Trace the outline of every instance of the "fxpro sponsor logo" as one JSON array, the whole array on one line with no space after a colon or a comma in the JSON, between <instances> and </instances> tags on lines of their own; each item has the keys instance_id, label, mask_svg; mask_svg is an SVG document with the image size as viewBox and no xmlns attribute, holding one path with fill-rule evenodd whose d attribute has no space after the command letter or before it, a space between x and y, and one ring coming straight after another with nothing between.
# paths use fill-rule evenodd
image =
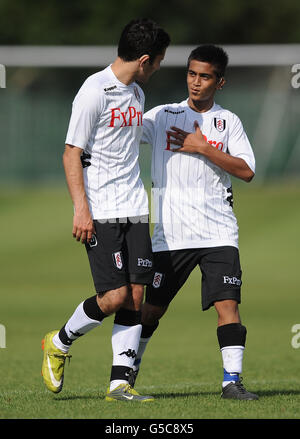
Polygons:
<instances>
[{"instance_id":1,"label":"fxpro sponsor logo","mask_svg":"<svg viewBox=\"0 0 300 439\"><path fill-rule=\"evenodd\" d=\"M224 149L224 143L220 141L214 140L209 140L206 135L205 136L202 132L204 140L207 142L212 146L221 151ZM167 133L167 144L165 150L167 151L171 151L171 137L170 133ZM225 129L225 119L224 121L224 125L221 126L221 121L218 129L219 133Z\"/></svg>"},{"instance_id":2,"label":"fxpro sponsor logo","mask_svg":"<svg viewBox=\"0 0 300 439\"><path fill-rule=\"evenodd\" d=\"M109 127L126 127L139 126L143 125L142 120L142 111L137 111L137 109L133 106L129 106L127 111L123 112L118 108L112 108L110 109L111 113L111 117Z\"/></svg>"},{"instance_id":3,"label":"fxpro sponsor logo","mask_svg":"<svg viewBox=\"0 0 300 439\"><path fill-rule=\"evenodd\" d=\"M226 284L235 285L240 286L242 283L241 279L238 278L234 276L232 277L227 276L223 276L223 283Z\"/></svg>"},{"instance_id":4,"label":"fxpro sponsor logo","mask_svg":"<svg viewBox=\"0 0 300 439\"><path fill-rule=\"evenodd\" d=\"M152 261L146 258L147 259L139 258L137 260L137 265L141 267L147 267L151 268L153 264Z\"/></svg>"}]
</instances>

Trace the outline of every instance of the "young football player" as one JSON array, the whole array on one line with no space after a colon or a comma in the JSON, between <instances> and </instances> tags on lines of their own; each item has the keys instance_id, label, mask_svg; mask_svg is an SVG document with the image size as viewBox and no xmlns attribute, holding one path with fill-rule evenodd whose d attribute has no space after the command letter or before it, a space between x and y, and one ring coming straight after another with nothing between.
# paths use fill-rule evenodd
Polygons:
<instances>
[{"instance_id":1,"label":"young football player","mask_svg":"<svg viewBox=\"0 0 300 439\"><path fill-rule=\"evenodd\" d=\"M233 197L230 175L250 183L255 173L255 158L249 141L239 118L229 110L223 108L215 102L215 94L225 86L224 74L229 58L222 48L212 45L203 45L193 50L188 58L187 75L188 98L182 102L158 106L145 114L143 120L144 130L143 141L152 145L152 168L153 196L156 214L152 244L154 255L154 275L152 285L147 287L146 300L142 310L142 331L140 345L130 382L133 386L143 353L161 318L166 312L170 303L184 284L195 267L199 266L202 273L202 309L207 310L214 305L218 318L217 335L222 357L224 372L221 397L245 400L258 399L257 395L247 391L241 382L242 365L246 339L246 328L241 321L238 304L241 300L242 271L240 266L237 222L233 209Z\"/></svg>"}]
</instances>

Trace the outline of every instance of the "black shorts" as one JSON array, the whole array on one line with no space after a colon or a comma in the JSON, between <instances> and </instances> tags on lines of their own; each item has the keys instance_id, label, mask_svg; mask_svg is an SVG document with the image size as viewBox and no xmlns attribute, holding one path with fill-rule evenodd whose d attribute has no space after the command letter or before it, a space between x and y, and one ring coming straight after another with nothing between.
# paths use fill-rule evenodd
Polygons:
<instances>
[{"instance_id":1,"label":"black shorts","mask_svg":"<svg viewBox=\"0 0 300 439\"><path fill-rule=\"evenodd\" d=\"M240 265L239 252L237 248L230 246L196 249L187 249L171 251L154 252L154 272L152 284L146 288L146 301L152 305L165 306L169 304L186 281L193 270L198 264L202 273L202 309L207 310L217 301L228 299L232 299L240 303L241 299L241 277L242 273Z\"/></svg>"},{"instance_id":2,"label":"black shorts","mask_svg":"<svg viewBox=\"0 0 300 439\"><path fill-rule=\"evenodd\" d=\"M99 293L115 289L130 283L134 283L146 285L152 282L153 276L153 258L149 226L148 216L141 216L143 217L121 218L106 220L94 220L94 225L96 233L93 237L90 243L85 245L89 259L92 274L96 292Z\"/></svg>"}]
</instances>

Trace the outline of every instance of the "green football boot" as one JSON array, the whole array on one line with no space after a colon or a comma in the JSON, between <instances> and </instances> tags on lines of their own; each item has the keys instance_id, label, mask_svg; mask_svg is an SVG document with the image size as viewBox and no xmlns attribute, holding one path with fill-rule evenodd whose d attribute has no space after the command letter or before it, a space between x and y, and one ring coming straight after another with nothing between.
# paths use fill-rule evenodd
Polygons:
<instances>
[{"instance_id":1,"label":"green football boot","mask_svg":"<svg viewBox=\"0 0 300 439\"><path fill-rule=\"evenodd\" d=\"M42 368L42 375L46 386L51 392L58 393L62 390L64 377L64 370L65 362L68 357L70 361L71 355L64 353L53 344L53 337L58 333L58 329L47 334L42 341L42 349L44 350L44 354Z\"/></svg>"},{"instance_id":2,"label":"green football boot","mask_svg":"<svg viewBox=\"0 0 300 439\"><path fill-rule=\"evenodd\" d=\"M106 401L130 401L147 402L154 401L154 397L150 396L143 396L141 395L128 384L123 383L125 384L120 384L117 388L111 391L110 392L108 388L107 394L105 398Z\"/></svg>"}]
</instances>

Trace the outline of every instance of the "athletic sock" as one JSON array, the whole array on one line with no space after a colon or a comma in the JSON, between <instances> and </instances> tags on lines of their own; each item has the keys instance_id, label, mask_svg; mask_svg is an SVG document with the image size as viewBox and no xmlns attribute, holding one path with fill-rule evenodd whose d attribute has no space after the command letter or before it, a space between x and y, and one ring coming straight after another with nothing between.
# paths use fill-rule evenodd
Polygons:
<instances>
[{"instance_id":1,"label":"athletic sock","mask_svg":"<svg viewBox=\"0 0 300 439\"><path fill-rule=\"evenodd\" d=\"M96 294L88 299L80 303L76 309L73 314L67 322L61 329L58 334L53 337L53 342L55 346L64 352L67 353L72 343L80 337L96 327L101 325L102 321L107 315L103 313L97 303Z\"/></svg>"},{"instance_id":2,"label":"athletic sock","mask_svg":"<svg viewBox=\"0 0 300 439\"><path fill-rule=\"evenodd\" d=\"M139 345L138 350L133 366L133 370L136 371L140 368L140 365L142 357L151 338L155 330L157 329L159 322L157 322L157 324L151 326L149 325L142 325L142 330Z\"/></svg>"},{"instance_id":3,"label":"athletic sock","mask_svg":"<svg viewBox=\"0 0 300 439\"><path fill-rule=\"evenodd\" d=\"M129 373L133 366L138 348L142 328L141 323L141 312L122 308L116 313L112 333L112 339L113 361L110 380L110 391L114 389L119 385L128 383Z\"/></svg>"},{"instance_id":4,"label":"athletic sock","mask_svg":"<svg viewBox=\"0 0 300 439\"><path fill-rule=\"evenodd\" d=\"M217 332L218 339L222 356L224 373L223 378L222 387L224 387L231 382L235 382L239 380L239 376L242 372L243 353L244 353L246 338L247 329L239 323L232 323L234 324L229 324L218 327Z\"/></svg>"},{"instance_id":5,"label":"athletic sock","mask_svg":"<svg viewBox=\"0 0 300 439\"><path fill-rule=\"evenodd\" d=\"M233 373L227 372L224 368L224 374L223 378L222 387L224 387L230 383L234 382L238 382L239 380L239 373Z\"/></svg>"}]
</instances>

